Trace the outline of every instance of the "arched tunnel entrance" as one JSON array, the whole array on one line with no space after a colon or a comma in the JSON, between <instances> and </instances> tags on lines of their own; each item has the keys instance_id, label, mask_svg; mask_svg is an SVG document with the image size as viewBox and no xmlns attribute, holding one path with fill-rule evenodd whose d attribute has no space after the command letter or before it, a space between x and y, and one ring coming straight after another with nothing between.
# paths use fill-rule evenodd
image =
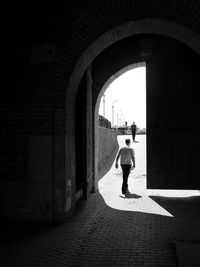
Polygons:
<instances>
[{"instance_id":1,"label":"arched tunnel entrance","mask_svg":"<svg viewBox=\"0 0 200 267\"><path fill-rule=\"evenodd\" d=\"M114 159L113 157L114 155L111 156L111 159L108 160L109 165L108 167L106 163L104 166L105 166L105 170L101 170L99 174L98 167L99 161L98 157L99 153L98 153L100 148L99 141L99 132L98 117L100 105L100 102L104 94L109 87L114 81L127 72L132 71L137 68L143 67L147 66L145 62L140 62L133 64L129 65L115 73L107 80L100 92L98 96L97 101L95 106L94 121L94 137L95 157L95 163L94 161L95 167L95 186L97 189L97 183L100 178L101 178L103 172L103 174L105 174L111 166ZM127 95L127 100L132 96L128 95ZM114 122L112 122L111 125L114 126ZM132 84L133 88L136 84ZM115 157L117 152L118 151L115 151ZM146 78L145 80L144 84L145 82L146 84ZM123 91L123 88L120 89ZM134 117L134 114L131 115ZM102 147L101 150L103 149Z\"/></svg>"},{"instance_id":2,"label":"arched tunnel entrance","mask_svg":"<svg viewBox=\"0 0 200 267\"><path fill-rule=\"evenodd\" d=\"M125 240L120 264L124 264L128 256L132 256L131 265L138 256L144 257L144 265L140 261L140 266L146 265L154 254L156 265L161 266L163 262L163 251L172 244L165 230L177 229L182 231L186 240L199 240L199 216L196 221L192 215L199 214L199 197L195 209L191 209L192 196L185 201L180 201L175 209L166 198L157 198L157 202L169 209L174 216L174 220L179 221L180 206L184 211L186 203L189 212L183 213L186 224L183 228L171 227L172 219L165 220L161 217L147 216L142 212L138 214L119 212L115 208L103 205L105 213L99 213L98 221L93 215L97 213L93 209L94 198L100 194L89 194L97 189L95 126L96 118L95 112L99 97L106 82L114 75L128 66L145 62L147 71L147 164L148 188L193 189L200 187L200 161L199 120L200 116L199 99L200 19L199 0L163 1L154 0L144 1L137 0L75 1L68 0L63 4L48 5L43 4L25 5L15 4L2 39L7 42L5 49L5 88L2 86L1 109L2 128L1 135L1 218L11 220L14 226L16 220L44 223L65 222L58 237L57 228L53 235L34 239L31 246L25 241L23 246L11 246L7 251L7 264L31 265L38 261L57 264L59 253L60 257L58 264L69 265L70 261L81 255L78 262L70 264L79 266L81 262L94 256L93 260L113 256L112 266L118 253L113 241L117 240L120 248L120 241ZM86 207L93 201L90 214L84 209L85 217L76 217L81 203ZM157 236L158 221L162 229L158 242L153 238ZM10 236L13 228L8 226L6 221L6 228L2 227L3 232L7 228ZM116 218L114 227L117 232L112 232L113 225L110 220ZM153 229L149 226L149 219L155 222ZM77 212L74 217L67 221L77 207ZM88 199L87 206L84 201L77 202L81 198ZM113 251L104 246L113 244ZM70 228L67 228L75 222L74 232ZM131 250L127 251L127 237ZM111 233L108 243L106 233ZM96 261L90 261L91 266L95 266ZM132 226L136 226L130 237ZM169 240L163 244L163 237ZM121 229L126 229L125 237ZM24 256L24 261L20 260L20 255ZM88 246L82 249L89 239ZM105 239L100 238L103 231ZM72 244L75 249L71 255ZM157 262L159 249L160 261ZM121 239L117 238L121 230ZM189 235L192 228L193 236ZM80 254L76 251L79 246ZM137 245L140 240L144 242Z\"/></svg>"},{"instance_id":3,"label":"arched tunnel entrance","mask_svg":"<svg viewBox=\"0 0 200 267\"><path fill-rule=\"evenodd\" d=\"M199 171L198 158L199 144L198 135L199 129L198 120L200 112L198 105L198 88L200 84L198 77L198 68L199 56L191 49L180 42L171 38L165 36L154 34L143 34L135 36L129 37L117 42L110 46L98 55L93 61L83 76L80 84L76 101L76 167L77 176L76 181L77 189L82 191L86 199L89 192L97 190L97 153L98 149L97 145L97 126L96 121L99 102L100 98L109 82L116 74L126 70L127 66L139 66L145 62L147 70L147 151L147 187L161 189L198 189L200 184L199 181Z\"/></svg>"}]
</instances>

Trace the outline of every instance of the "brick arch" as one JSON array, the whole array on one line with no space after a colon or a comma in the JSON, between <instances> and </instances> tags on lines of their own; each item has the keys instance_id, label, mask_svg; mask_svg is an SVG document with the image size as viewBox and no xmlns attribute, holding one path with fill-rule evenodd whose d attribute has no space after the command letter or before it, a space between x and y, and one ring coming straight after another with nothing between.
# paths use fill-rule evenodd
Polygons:
<instances>
[{"instance_id":1,"label":"brick arch","mask_svg":"<svg viewBox=\"0 0 200 267\"><path fill-rule=\"evenodd\" d=\"M141 0L87 0L83 2L76 0L64 5L61 12L57 18L57 46L56 69L56 82L58 102L58 107L56 117L56 127L57 131L71 131L73 120L70 115L72 106L74 105L73 100L75 97L80 80L86 68L98 54L111 44L115 42L131 35L143 33L154 33L166 35L181 41L194 49L199 51L199 20L200 8L198 1L184 0L171 0L167 1L157 0L151 0L147 1ZM62 102L62 108L60 102L61 94L63 100L66 96L66 103ZM65 119L63 116L63 111L65 111Z\"/></svg>"},{"instance_id":2,"label":"brick arch","mask_svg":"<svg viewBox=\"0 0 200 267\"><path fill-rule=\"evenodd\" d=\"M156 19L166 21L170 21L176 24L182 25L194 32L199 33L199 22L200 6L197 0L170 0L166 1L158 0L150 0L146 1L142 0L87 0L83 2L78 0L76 1L71 1L70 5L65 4L62 9L62 15L59 16L57 29L59 33L59 51L61 58L64 54L67 61L67 66L62 66L62 62L60 67L64 72L71 73L72 67L84 51L89 47L92 42L104 34L109 30L132 21L137 21L145 19Z\"/></svg>"},{"instance_id":3,"label":"brick arch","mask_svg":"<svg viewBox=\"0 0 200 267\"><path fill-rule=\"evenodd\" d=\"M71 123L65 125L65 130L70 131L72 120L69 115L71 103L76 94L78 85L85 69L100 52L108 46L117 41L131 35L136 34L152 32L165 35L179 40L191 47L195 50L199 50L199 39L198 35L200 31L199 24L200 5L197 0L171 0L167 1L157 0L151 0L147 1L141 0L87 0L83 2L78 0L72 1L62 6L62 10L56 20L57 25L56 32L57 39L56 68L56 83L58 99L62 93L62 98L66 97L66 86L67 88L67 105L61 107L59 98L56 125L57 131L64 131L64 118L62 112L66 110L66 119ZM62 117L62 122L60 122L60 117Z\"/></svg>"},{"instance_id":4,"label":"brick arch","mask_svg":"<svg viewBox=\"0 0 200 267\"><path fill-rule=\"evenodd\" d=\"M182 25L168 21L157 19L143 19L136 21L132 21L119 26L112 29L107 32L94 41L85 51L80 57L77 62L70 77L69 82L67 88L67 106L72 103L77 91L78 86L82 76L86 69L95 58L97 56L105 49L116 42L125 38L129 37L133 35L148 34L152 33L166 36L177 40L183 43L195 51L200 55L200 36L196 33Z\"/></svg>"},{"instance_id":5,"label":"brick arch","mask_svg":"<svg viewBox=\"0 0 200 267\"><path fill-rule=\"evenodd\" d=\"M67 151L70 151L70 158L66 157L66 169L71 171L67 176L70 177L75 177L75 150L74 152L75 140L75 108L74 110L76 96L79 84L82 76L88 67L92 62L102 51L116 42L125 38L135 35L146 34L150 34L150 33L162 35L175 39L183 43L195 51L200 55L200 36L196 33L182 25L173 22L157 19L140 19L142 20L133 21L120 25L108 31L93 42L78 59L70 77L66 90L65 115L65 132L69 138L65 140L66 144ZM74 163L74 168L71 168L71 164L72 160Z\"/></svg>"}]
</instances>

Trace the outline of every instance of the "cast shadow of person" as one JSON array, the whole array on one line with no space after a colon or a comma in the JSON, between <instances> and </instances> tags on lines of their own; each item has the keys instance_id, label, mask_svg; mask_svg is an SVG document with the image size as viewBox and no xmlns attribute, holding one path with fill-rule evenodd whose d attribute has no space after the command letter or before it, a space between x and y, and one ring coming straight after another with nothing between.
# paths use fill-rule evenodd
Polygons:
<instances>
[{"instance_id":1,"label":"cast shadow of person","mask_svg":"<svg viewBox=\"0 0 200 267\"><path fill-rule=\"evenodd\" d=\"M137 199L142 198L142 196L135 194L133 194L129 192L130 193L126 193L124 196L120 195L121 198L132 198Z\"/></svg>"}]
</instances>

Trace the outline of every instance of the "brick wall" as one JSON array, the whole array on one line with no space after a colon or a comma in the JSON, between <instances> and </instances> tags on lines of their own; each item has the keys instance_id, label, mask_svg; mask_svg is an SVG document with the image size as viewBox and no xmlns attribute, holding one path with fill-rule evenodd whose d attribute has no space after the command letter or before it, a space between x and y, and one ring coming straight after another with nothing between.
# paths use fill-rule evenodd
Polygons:
<instances>
[{"instance_id":1,"label":"brick wall","mask_svg":"<svg viewBox=\"0 0 200 267\"><path fill-rule=\"evenodd\" d=\"M22 7L20 5L16 7L16 13L11 12L12 18L8 23L8 29L9 33L4 40L8 44L5 50L6 60L5 77L7 80L2 91L0 102L1 135L0 170L0 178L1 218L16 218L37 221L51 221L52 217L52 197L53 159L52 152L53 146L54 120L54 54L53 45L49 41L46 32L42 34L45 25L39 25L42 21L31 14L28 16L29 9L25 13L26 5ZM35 13L37 10L32 9Z\"/></svg>"},{"instance_id":2,"label":"brick wall","mask_svg":"<svg viewBox=\"0 0 200 267\"><path fill-rule=\"evenodd\" d=\"M83 74L95 57L111 44L132 34L144 33L154 29L158 33L173 34L195 49L199 47L199 41L196 37L200 30L200 23L199 16L200 12L199 1L183 0L175 0L165 1L157 0L146 1L136 0L105 0L101 1L93 0L82 1L76 0L70 1L63 4L22 4L18 3L13 5L6 23L6 30L3 39L6 43L6 47L3 53L6 57L6 63L4 68L6 85L2 87L1 103L0 107L1 113L1 153L0 157L1 173L1 194L5 209L11 216L15 216L15 210L18 210L21 217L25 216L49 219L52 215L53 209L60 209L62 213L66 212L66 193L60 194L60 188L66 187L66 178L75 179L75 101L79 83ZM150 19L158 19L180 24L193 32L191 39L191 34L185 34L185 29L178 27L165 26L157 20L155 26ZM142 20L141 24L128 24L123 28L121 24ZM54 202L56 193L60 199L58 205ZM55 60L52 56L52 46L55 47ZM108 31L111 31L101 39L97 39ZM44 62L38 62L38 58L42 58ZM90 46L96 41L95 46ZM53 187L56 192L51 192ZM42 150L48 152L42 154ZM66 156L66 150L70 156Z\"/></svg>"}]
</instances>

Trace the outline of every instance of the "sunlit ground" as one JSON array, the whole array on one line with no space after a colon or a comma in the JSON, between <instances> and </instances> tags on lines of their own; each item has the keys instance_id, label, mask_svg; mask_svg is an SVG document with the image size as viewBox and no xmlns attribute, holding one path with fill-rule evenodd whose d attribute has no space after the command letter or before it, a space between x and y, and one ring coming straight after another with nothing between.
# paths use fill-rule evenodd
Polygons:
<instances>
[{"instance_id":1,"label":"sunlit ground","mask_svg":"<svg viewBox=\"0 0 200 267\"><path fill-rule=\"evenodd\" d=\"M117 169L115 169L115 163L110 170L99 182L99 191L107 205L114 209L126 211L131 211L138 212L161 215L166 216L173 217L173 215L153 200L150 196L163 197L176 197L184 198L189 197L200 196L200 191L196 190L152 190L146 189L146 135L138 135L136 140L140 142L133 144L136 156L136 168L130 173L129 178L129 188L130 194L126 197L121 194L122 172L120 167ZM124 145L124 141L127 136L119 136L118 139L119 145L120 147Z\"/></svg>"}]
</instances>

